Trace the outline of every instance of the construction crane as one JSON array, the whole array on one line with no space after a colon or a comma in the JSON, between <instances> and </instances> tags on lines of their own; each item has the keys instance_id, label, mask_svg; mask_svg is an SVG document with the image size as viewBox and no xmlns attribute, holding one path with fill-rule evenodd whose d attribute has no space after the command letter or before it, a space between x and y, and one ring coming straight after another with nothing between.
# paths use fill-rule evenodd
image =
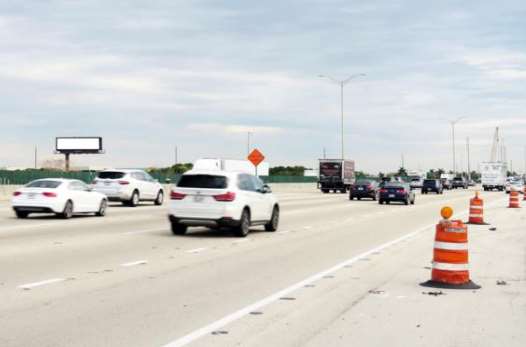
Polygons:
<instances>
[{"instance_id":1,"label":"construction crane","mask_svg":"<svg viewBox=\"0 0 526 347\"><path fill-rule=\"evenodd\" d=\"M493 140L490 157L490 162L506 162L506 155L505 150L506 152L505 146L501 143L504 141L500 138L499 131L499 127L496 127Z\"/></svg>"}]
</instances>

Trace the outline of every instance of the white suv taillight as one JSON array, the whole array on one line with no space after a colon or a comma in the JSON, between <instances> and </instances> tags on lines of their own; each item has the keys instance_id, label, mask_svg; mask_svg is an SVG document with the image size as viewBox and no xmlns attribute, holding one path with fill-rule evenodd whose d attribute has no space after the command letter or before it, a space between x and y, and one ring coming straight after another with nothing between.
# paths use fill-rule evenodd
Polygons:
<instances>
[{"instance_id":1,"label":"white suv taillight","mask_svg":"<svg viewBox=\"0 0 526 347\"><path fill-rule=\"evenodd\" d=\"M170 196L171 200L183 200L186 196L186 194L179 193L177 192L171 191Z\"/></svg>"},{"instance_id":2,"label":"white suv taillight","mask_svg":"<svg viewBox=\"0 0 526 347\"><path fill-rule=\"evenodd\" d=\"M233 192L228 192L224 194L214 195L213 197L216 201L229 202L234 201L236 197L236 194Z\"/></svg>"}]
</instances>

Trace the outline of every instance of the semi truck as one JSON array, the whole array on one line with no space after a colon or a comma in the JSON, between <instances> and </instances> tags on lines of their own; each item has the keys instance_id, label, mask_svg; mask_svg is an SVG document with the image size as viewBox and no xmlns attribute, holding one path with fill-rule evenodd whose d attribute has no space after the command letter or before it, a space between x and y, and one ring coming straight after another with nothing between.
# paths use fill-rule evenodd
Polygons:
<instances>
[{"instance_id":1,"label":"semi truck","mask_svg":"<svg viewBox=\"0 0 526 347\"><path fill-rule=\"evenodd\" d=\"M481 172L481 181L484 191L495 190L502 191L506 188L507 170L507 164L504 162L483 162L480 164Z\"/></svg>"},{"instance_id":2,"label":"semi truck","mask_svg":"<svg viewBox=\"0 0 526 347\"><path fill-rule=\"evenodd\" d=\"M353 160L331 159L319 159L319 171L318 188L324 193L335 192L346 193L354 182L355 178L355 164Z\"/></svg>"}]
</instances>

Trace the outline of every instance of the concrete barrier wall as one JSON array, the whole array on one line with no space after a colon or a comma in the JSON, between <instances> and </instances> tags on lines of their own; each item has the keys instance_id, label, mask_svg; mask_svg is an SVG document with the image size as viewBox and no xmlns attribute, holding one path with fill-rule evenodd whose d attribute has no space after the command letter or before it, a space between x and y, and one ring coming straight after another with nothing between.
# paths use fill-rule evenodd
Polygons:
<instances>
[{"instance_id":1,"label":"concrete barrier wall","mask_svg":"<svg viewBox=\"0 0 526 347\"><path fill-rule=\"evenodd\" d=\"M270 185L274 193L288 193L315 191L316 189L316 183L272 183ZM17 188L22 187L19 185L0 185L0 201L6 201L10 199L13 193ZM171 187L170 185L163 185L165 189L166 194L169 194Z\"/></svg>"}]
</instances>

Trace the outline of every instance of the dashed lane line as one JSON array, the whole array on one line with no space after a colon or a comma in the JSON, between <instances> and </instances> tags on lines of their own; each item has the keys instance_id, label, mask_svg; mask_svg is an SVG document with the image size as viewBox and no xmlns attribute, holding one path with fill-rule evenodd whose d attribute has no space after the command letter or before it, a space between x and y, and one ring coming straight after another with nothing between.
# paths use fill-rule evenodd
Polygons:
<instances>
[{"instance_id":1,"label":"dashed lane line","mask_svg":"<svg viewBox=\"0 0 526 347\"><path fill-rule=\"evenodd\" d=\"M25 284L18 286L17 288L25 290L29 290L33 288L49 284L51 284L66 281L66 279L64 278L55 278L51 279L41 281Z\"/></svg>"}]
</instances>

